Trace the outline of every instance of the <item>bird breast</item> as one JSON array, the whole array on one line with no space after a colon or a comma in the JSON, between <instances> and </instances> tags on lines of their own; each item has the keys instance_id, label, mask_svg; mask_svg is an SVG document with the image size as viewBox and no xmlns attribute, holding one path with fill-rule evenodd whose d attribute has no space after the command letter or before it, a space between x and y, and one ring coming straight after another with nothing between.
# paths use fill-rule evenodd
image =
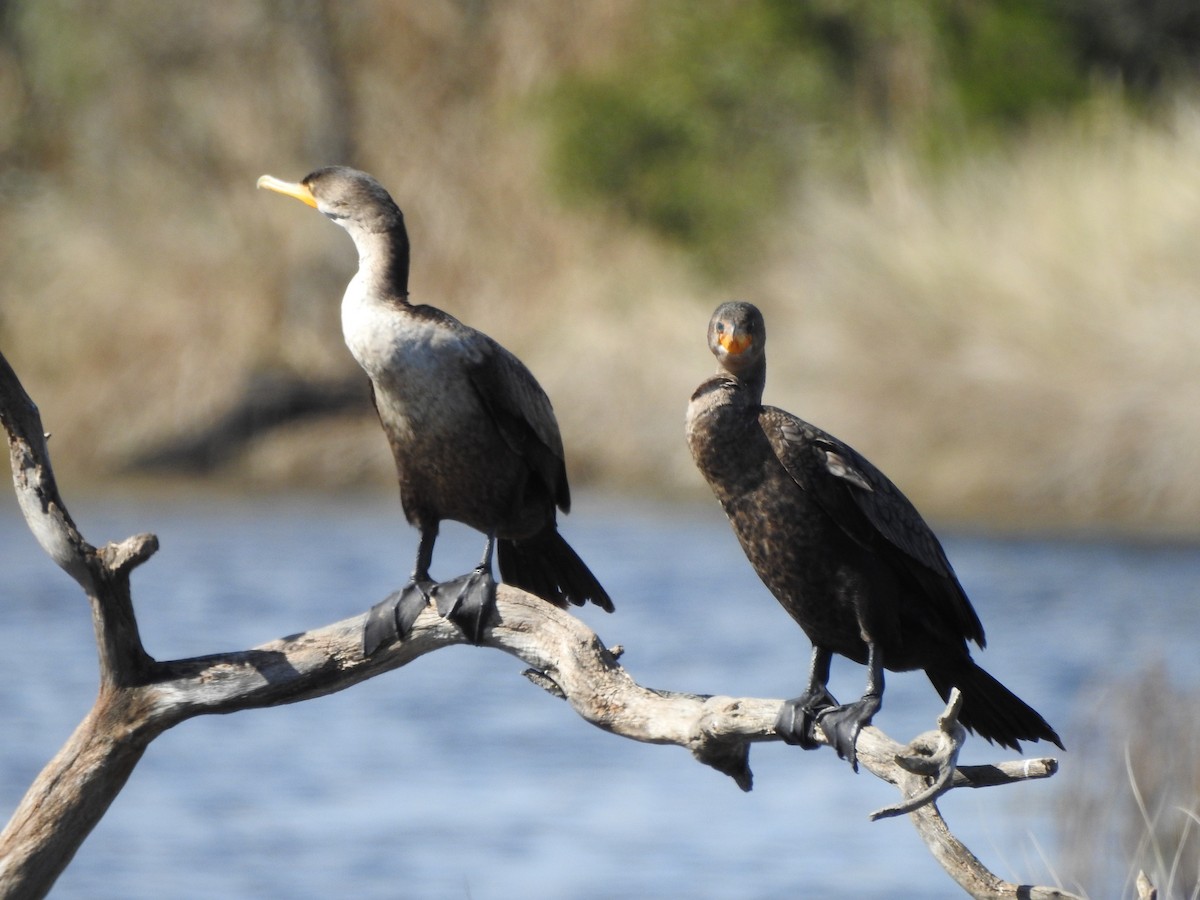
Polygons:
<instances>
[{"instance_id":1,"label":"bird breast","mask_svg":"<svg viewBox=\"0 0 1200 900\"><path fill-rule=\"evenodd\" d=\"M408 441L418 431L424 439L436 438L436 432L458 429L460 423L477 421L482 411L474 393L467 382L465 362L471 358L471 349L460 335L437 322L406 314L405 309L392 303L370 300L357 291L352 281L342 305L342 322L345 341L353 356L373 382L377 407L392 440Z\"/></svg>"},{"instance_id":2,"label":"bird breast","mask_svg":"<svg viewBox=\"0 0 1200 900\"><path fill-rule=\"evenodd\" d=\"M687 442L697 466L723 504L733 494L746 493L761 481L763 464L770 454L769 447L757 423L757 419L747 407L732 382L717 378L705 383L693 396L688 409L686 425Z\"/></svg>"}]
</instances>

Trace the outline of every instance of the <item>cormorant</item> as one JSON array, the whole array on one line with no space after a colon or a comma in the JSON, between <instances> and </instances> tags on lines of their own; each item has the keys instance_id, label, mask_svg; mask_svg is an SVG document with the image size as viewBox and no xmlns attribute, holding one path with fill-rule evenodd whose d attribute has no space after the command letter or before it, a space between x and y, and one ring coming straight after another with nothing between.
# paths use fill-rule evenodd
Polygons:
<instances>
[{"instance_id":1,"label":"cormorant","mask_svg":"<svg viewBox=\"0 0 1200 900\"><path fill-rule=\"evenodd\" d=\"M409 242L402 213L386 190L366 172L339 166L318 169L296 184L263 175L257 186L301 200L346 229L358 249L359 265L344 294L341 310L344 338L353 356L369 376L374 404L395 459L402 503L407 520L421 532L411 581L371 609L364 631L364 652L369 655L388 642L406 637L415 619L433 597L440 611L478 645L494 609L496 588L491 561L496 548L502 580L561 607L590 601L610 612L613 604L597 579L557 531L555 508L569 512L570 500L561 436L549 399L525 365L495 341L433 306L410 304L408 292ZM440 584L428 573L441 520L463 522L487 535L484 556L475 571Z\"/></svg>"},{"instance_id":2,"label":"cormorant","mask_svg":"<svg viewBox=\"0 0 1200 900\"><path fill-rule=\"evenodd\" d=\"M855 740L881 706L884 672L923 669L944 701L956 686L964 697L959 722L990 741L1020 751L1019 740L1048 740L1062 747L1059 737L1045 719L972 661L966 641L985 646L984 631L937 538L908 499L886 476L845 443L783 410L761 404L765 381L765 323L759 310L748 302L727 302L717 308L708 327L708 345L718 361L718 373L701 384L692 395L687 414L687 439L695 462L717 496L753 568L778 601L807 634L813 646L808 687L802 696L786 702L775 727L787 742L813 749L812 725L817 721L840 755L856 768ZM834 652L868 667L867 687L860 701L839 706L826 687Z\"/></svg>"}]
</instances>

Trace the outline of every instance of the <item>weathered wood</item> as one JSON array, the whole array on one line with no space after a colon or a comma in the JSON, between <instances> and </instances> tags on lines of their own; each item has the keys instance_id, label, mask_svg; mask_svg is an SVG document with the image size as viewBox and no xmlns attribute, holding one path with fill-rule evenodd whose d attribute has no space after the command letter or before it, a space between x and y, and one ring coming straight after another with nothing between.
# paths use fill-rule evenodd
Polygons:
<instances>
[{"instance_id":1,"label":"weathered wood","mask_svg":"<svg viewBox=\"0 0 1200 900\"><path fill-rule=\"evenodd\" d=\"M409 637L365 659L360 642L367 613L242 651L164 662L153 660L142 647L130 592L129 573L158 549L154 535L138 535L96 550L78 532L57 492L38 411L0 354L0 418L8 434L15 490L29 526L46 552L81 585L91 605L100 659L100 691L95 705L57 755L37 777L0 836L0 898L43 897L122 788L152 739L190 717L298 702L345 689L443 647L466 642L460 631L430 608L419 616ZM497 599L498 618L485 632L483 643L523 659L536 683L564 698L580 716L602 729L636 741L686 746L697 760L731 776L744 791L752 787L748 748L753 742L778 740L773 727L783 701L658 691L639 685L583 621L528 594L501 584ZM936 858L965 890L977 897L1071 897L1054 889L1011 885L995 877L952 836L933 801L946 790L1008 783L1053 774L1057 764L1049 759L960 768L954 762L963 737L953 700L937 731L921 736L905 748L872 726L861 731L857 746L860 766L901 788L903 802L884 814L909 814Z\"/></svg>"},{"instance_id":2,"label":"weathered wood","mask_svg":"<svg viewBox=\"0 0 1200 900\"><path fill-rule=\"evenodd\" d=\"M46 894L123 787L156 732L147 728L141 690L123 688L102 692L95 705L61 749L36 778L0 836L0 898L35 898Z\"/></svg>"}]
</instances>

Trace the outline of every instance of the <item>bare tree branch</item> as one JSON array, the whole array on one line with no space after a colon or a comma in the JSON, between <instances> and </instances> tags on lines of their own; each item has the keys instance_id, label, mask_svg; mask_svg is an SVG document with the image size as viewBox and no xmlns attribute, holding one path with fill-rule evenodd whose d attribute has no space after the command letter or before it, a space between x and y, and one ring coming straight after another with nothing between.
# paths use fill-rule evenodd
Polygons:
<instances>
[{"instance_id":1,"label":"bare tree branch","mask_svg":"<svg viewBox=\"0 0 1200 900\"><path fill-rule=\"evenodd\" d=\"M0 417L8 434L16 494L31 529L46 552L81 585L91 605L100 659L100 691L95 705L57 755L37 777L0 836L0 897L43 897L126 782L149 743L162 732L191 717L298 702L345 689L441 648L466 641L460 631L430 608L419 616L409 637L365 659L360 642L366 613L243 651L165 662L156 661L143 650L130 594L129 574L157 550L157 538L146 533L97 549L86 542L73 523L55 485L39 413L0 354ZM733 778L744 791L752 787L748 750L753 742L778 740L773 727L783 701L657 691L637 684L589 627L573 616L517 589L501 584L497 599L498 617L486 631L483 643L523 659L534 682L564 698L580 716L602 729L637 741L685 746L697 760ZM857 744L860 766L901 788L902 802L876 816L909 814L935 857L973 897L1070 898L1054 889L1007 884L993 875L950 833L933 800L956 787L981 787L1052 775L1057 765L1051 758L989 766L955 767L963 737L954 697L937 730L921 736L905 748L872 726L862 730Z\"/></svg>"}]
</instances>

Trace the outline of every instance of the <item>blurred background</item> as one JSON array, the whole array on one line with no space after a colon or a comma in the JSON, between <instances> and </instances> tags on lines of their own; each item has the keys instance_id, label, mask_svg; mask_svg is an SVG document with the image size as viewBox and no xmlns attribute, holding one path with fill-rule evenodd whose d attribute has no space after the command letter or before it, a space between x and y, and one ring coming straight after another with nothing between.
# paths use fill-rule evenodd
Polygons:
<instances>
[{"instance_id":1,"label":"blurred background","mask_svg":"<svg viewBox=\"0 0 1200 900\"><path fill-rule=\"evenodd\" d=\"M390 481L390 462L340 334L338 299L356 263L350 241L320 218L253 189L259 173L297 179L319 165L348 162L377 174L405 210L414 247L412 293L491 333L528 363L555 401L575 482L611 490L702 493L680 434L688 393L712 368L703 341L709 313L728 297L750 298L765 310L771 336L770 398L861 447L936 518L1020 526L1098 525L1193 532L1200 507L1200 311L1195 237L1200 231L1200 10L1184 0L855 2L565 3L548 0L435 2L36 3L6 0L0 20L1 342L57 433L55 464L88 482L150 471L236 478L257 487Z\"/></svg>"},{"instance_id":2,"label":"blurred background","mask_svg":"<svg viewBox=\"0 0 1200 900\"><path fill-rule=\"evenodd\" d=\"M553 398L575 491L615 521L636 520L668 544L698 516L714 528L747 592L757 586L687 455L682 423L689 393L713 369L704 334L710 312L726 298L750 299L765 311L771 341L767 399L839 435L881 466L944 532L1044 548L1066 539L1134 560L1120 599L1169 595L1171 639L1197 641L1200 589L1187 575L1150 589L1159 557L1121 554L1131 546L1190 556L1200 523L1200 9L1195 0L705 0L492 0L243 0L221 3L0 0L0 346L40 407L65 496L136 504L186 529L177 510L201 495L260 536L274 527L244 510L259 495L297 515L282 497L381 496L394 520L395 577L405 574L414 542L394 503L394 471L361 375L340 339L339 298L357 262L349 238L311 210L253 188L261 173L296 180L318 166L346 162L374 173L404 209L413 246L412 294L489 333L523 359ZM1093 748L1092 770L1059 805L1089 827L1055 847L1103 869L1087 831L1116 791L1129 833L1120 866L1154 844L1164 872L1189 871L1188 891L1200 882L1193 829L1199 787L1194 671L1163 650L1114 663L1095 646L1077 649L1098 680L1071 675L1078 697L1117 697L1069 725L1048 714L1073 748ZM1073 619L1110 616L1117 637L1139 616L1101 606L1073 582L1055 595ZM1008 613L959 565L989 631ZM1129 773L1140 758L1147 778L1170 772L1139 814ZM755 687L780 697L799 684L806 648L783 684ZM1041 597L1016 562L996 578ZM1148 843L1144 819L1171 821L1171 832ZM587 529L588 502L577 502L565 529ZM30 758L45 760L65 735L53 730ZM1073 634L1031 636L1051 653ZM354 583L344 583L349 615L364 605ZM1027 698L1041 709L1048 688L1031 682ZM33 774L15 771L13 804ZM1131 739L1156 736L1130 757ZM610 573L630 562L614 549ZM766 622L784 622L766 598Z\"/></svg>"}]
</instances>

